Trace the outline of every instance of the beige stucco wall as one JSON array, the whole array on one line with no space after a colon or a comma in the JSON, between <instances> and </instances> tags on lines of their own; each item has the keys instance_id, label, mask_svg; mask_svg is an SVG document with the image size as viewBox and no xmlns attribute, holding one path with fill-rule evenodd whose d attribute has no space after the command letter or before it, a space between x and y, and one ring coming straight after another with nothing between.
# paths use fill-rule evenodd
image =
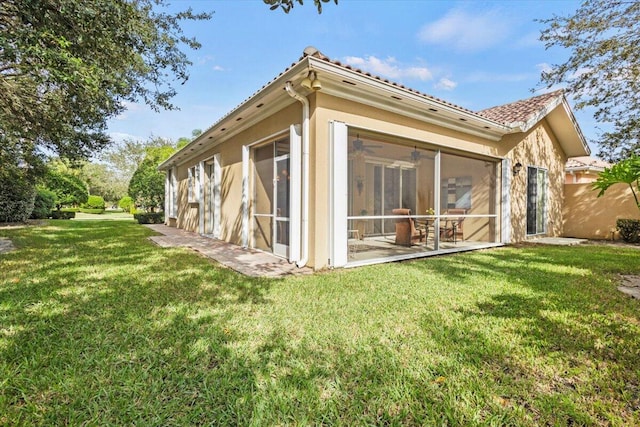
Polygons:
<instances>
[{"instance_id":1,"label":"beige stucco wall","mask_svg":"<svg viewBox=\"0 0 640 427\"><path fill-rule=\"evenodd\" d=\"M501 154L510 159L512 165L519 162L524 166L518 175L511 177L510 197L511 201L511 242L517 242L538 236L526 236L527 178L527 167L532 166L548 170L548 218L546 236L562 236L563 218L564 181L565 177L564 167L567 158L545 119L525 134L520 133L506 136L503 140L501 147Z\"/></svg>"},{"instance_id":2,"label":"beige stucco wall","mask_svg":"<svg viewBox=\"0 0 640 427\"><path fill-rule=\"evenodd\" d=\"M590 183L596 181L599 175L599 173L588 171L576 171L572 172L567 172L565 176L565 184L571 184Z\"/></svg>"},{"instance_id":3,"label":"beige stucco wall","mask_svg":"<svg viewBox=\"0 0 640 427\"><path fill-rule=\"evenodd\" d=\"M617 184L608 189L602 197L597 197L598 191L594 191L590 183L582 184L569 184L565 186L564 223L564 236L569 237L597 239L611 239L613 229L615 229L616 220L620 218L640 218L640 212L636 205L630 188L625 184ZM615 238L619 238L617 232Z\"/></svg>"},{"instance_id":4,"label":"beige stucco wall","mask_svg":"<svg viewBox=\"0 0 640 427\"><path fill-rule=\"evenodd\" d=\"M493 159L510 158L513 164L520 161L524 168L518 176L513 177L510 190L512 207L512 241L526 240L526 169L529 164L549 170L549 220L548 235L561 235L563 224L562 202L564 195L564 165L567 159L545 119L528 133L509 135L497 142L445 128L331 96L320 91L309 96L311 106L310 129L310 153L309 266L322 269L328 265L329 253L328 231L329 227L329 121L339 121L351 126L406 139L408 143L413 142L445 147L448 152L471 153ZM198 231L199 212L198 204L187 204L187 184L188 168L209 157L220 152L222 172L221 199L221 239L241 245L242 233L242 152L241 147L288 130L290 125L301 123L301 104L296 102L222 143L209 147L203 154L180 165L176 174L179 185L177 226L192 231ZM473 205L491 213L500 212L499 206L492 207L480 200L474 200ZM488 233L472 220L467 223L468 232ZM499 199L501 179L497 176L498 187L488 189L497 193ZM253 235L253 223L250 223L249 236ZM499 232L499 223L496 228L487 232L494 233ZM253 208L253 200L249 200L250 213ZM478 191L473 197L481 196ZM476 173L469 169L469 174Z\"/></svg>"},{"instance_id":5,"label":"beige stucco wall","mask_svg":"<svg viewBox=\"0 0 640 427\"><path fill-rule=\"evenodd\" d=\"M178 166L177 171L177 177L179 185L178 198L178 211L177 226L190 231L197 232L199 224L199 205L195 203L187 203L188 191L188 168L198 164L200 160L211 159L215 154L220 153L221 177L221 190L220 239L237 244L242 244L242 146L256 142L275 134L288 131L290 125L301 122L301 109L300 104L293 104L220 144L213 145L201 155ZM207 220L209 205L205 190L205 221ZM208 180L203 178L203 184L207 186ZM253 202L249 200L250 210Z\"/></svg>"}]
</instances>

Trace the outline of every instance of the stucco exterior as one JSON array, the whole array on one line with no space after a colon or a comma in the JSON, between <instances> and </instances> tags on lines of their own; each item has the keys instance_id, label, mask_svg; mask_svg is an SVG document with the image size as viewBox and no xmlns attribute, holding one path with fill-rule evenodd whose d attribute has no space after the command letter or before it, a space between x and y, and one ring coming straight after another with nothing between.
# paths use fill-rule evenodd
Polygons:
<instances>
[{"instance_id":1,"label":"stucco exterior","mask_svg":"<svg viewBox=\"0 0 640 427\"><path fill-rule=\"evenodd\" d=\"M596 239L619 239L619 233L615 232L617 219L640 219L640 211L636 205L630 188L625 184L616 184L609 188L602 197L597 197L598 191L595 191L591 183L565 185L565 198L563 207L564 217L564 236L569 237Z\"/></svg>"},{"instance_id":2,"label":"stucco exterior","mask_svg":"<svg viewBox=\"0 0 640 427\"><path fill-rule=\"evenodd\" d=\"M361 212L373 211L373 198L365 202L362 187L373 184L373 163L350 162L353 140L361 133L379 145L368 161L383 165L396 149L410 154L410 150L426 155L424 162L397 159L394 164L404 165L407 177L416 180L412 197L416 214L435 225L446 219L443 200L446 182L469 183L465 225L466 239L497 244L521 241L532 236L527 234L527 170L530 166L548 171L545 236L560 236L563 232L564 168L568 155L583 155L588 151L562 94L533 99L533 121L512 123L501 122L341 66L315 52L307 55L161 165L160 169L167 171L167 194L175 194L175 199L168 203L167 224L218 238L236 244L269 251L276 242L271 240L276 216L274 186L286 184L289 215L277 227L287 227L286 236L291 262L301 262L318 269L346 263L347 223L356 224ZM279 177L277 167L257 162L260 147L274 147L274 157L281 142L286 148L286 160L292 169ZM322 90L306 90L303 79L309 76L309 68L314 70L314 78L322 79ZM377 219L363 214L356 233L361 238ZM516 162L523 167L518 176L511 173ZM355 176L361 180L359 193L355 192ZM347 202L353 212L347 220ZM270 216L261 214L265 209L275 214ZM433 235L435 250L439 239ZM370 186L364 194L373 194ZM307 117L304 102L309 105Z\"/></svg>"}]
</instances>

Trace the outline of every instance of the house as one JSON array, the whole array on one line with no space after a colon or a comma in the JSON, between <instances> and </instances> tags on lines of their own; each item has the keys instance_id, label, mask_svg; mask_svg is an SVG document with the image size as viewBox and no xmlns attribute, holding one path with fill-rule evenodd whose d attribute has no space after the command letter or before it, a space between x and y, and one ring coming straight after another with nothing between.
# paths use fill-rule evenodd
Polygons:
<instances>
[{"instance_id":1,"label":"house","mask_svg":"<svg viewBox=\"0 0 640 427\"><path fill-rule=\"evenodd\" d=\"M166 224L273 254L316 269L352 266L497 246L540 236L559 236L562 232L564 165L569 157L589 155L589 149L563 93L559 91L508 104L474 112L332 60L310 46L296 62L162 164L160 170L166 171Z\"/></svg>"},{"instance_id":2,"label":"house","mask_svg":"<svg viewBox=\"0 0 640 427\"><path fill-rule=\"evenodd\" d=\"M565 179L565 184L574 184L591 183L597 180L598 176L606 168L610 167L611 164L602 160L588 156L577 157L569 158L565 166L565 170L566 174Z\"/></svg>"}]
</instances>

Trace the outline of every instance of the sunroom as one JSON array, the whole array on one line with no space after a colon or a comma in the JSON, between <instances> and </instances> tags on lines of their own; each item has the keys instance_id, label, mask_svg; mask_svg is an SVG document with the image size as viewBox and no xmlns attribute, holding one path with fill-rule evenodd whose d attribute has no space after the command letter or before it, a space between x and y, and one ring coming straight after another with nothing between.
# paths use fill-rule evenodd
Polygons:
<instances>
[{"instance_id":1,"label":"sunroom","mask_svg":"<svg viewBox=\"0 0 640 427\"><path fill-rule=\"evenodd\" d=\"M331 257L335 266L350 267L496 246L501 244L502 160L444 149L440 147L334 122L334 158L333 179L335 183L332 198L334 252ZM340 132L346 132L346 139L340 143ZM346 167L340 167L341 160L346 162Z\"/></svg>"}]
</instances>

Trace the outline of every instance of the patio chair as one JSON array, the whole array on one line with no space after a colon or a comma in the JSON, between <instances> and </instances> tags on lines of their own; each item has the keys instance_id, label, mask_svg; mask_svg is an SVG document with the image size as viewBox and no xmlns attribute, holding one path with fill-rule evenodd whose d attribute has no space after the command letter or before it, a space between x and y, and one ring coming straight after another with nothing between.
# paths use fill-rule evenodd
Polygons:
<instances>
[{"instance_id":1,"label":"patio chair","mask_svg":"<svg viewBox=\"0 0 640 427\"><path fill-rule=\"evenodd\" d=\"M457 218L447 218L442 220L440 228L440 239L447 239L452 240L455 242L459 239L464 241L464 216L462 216L466 214L466 209L451 208L453 209L448 209L445 213L445 215L462 215Z\"/></svg>"},{"instance_id":2,"label":"patio chair","mask_svg":"<svg viewBox=\"0 0 640 427\"><path fill-rule=\"evenodd\" d=\"M415 222L411 215L411 210L406 208L399 208L391 210L393 215L406 215L408 218L397 218L395 226L396 230L395 245L411 246L415 241L422 242L425 237L424 230L415 228Z\"/></svg>"}]
</instances>

